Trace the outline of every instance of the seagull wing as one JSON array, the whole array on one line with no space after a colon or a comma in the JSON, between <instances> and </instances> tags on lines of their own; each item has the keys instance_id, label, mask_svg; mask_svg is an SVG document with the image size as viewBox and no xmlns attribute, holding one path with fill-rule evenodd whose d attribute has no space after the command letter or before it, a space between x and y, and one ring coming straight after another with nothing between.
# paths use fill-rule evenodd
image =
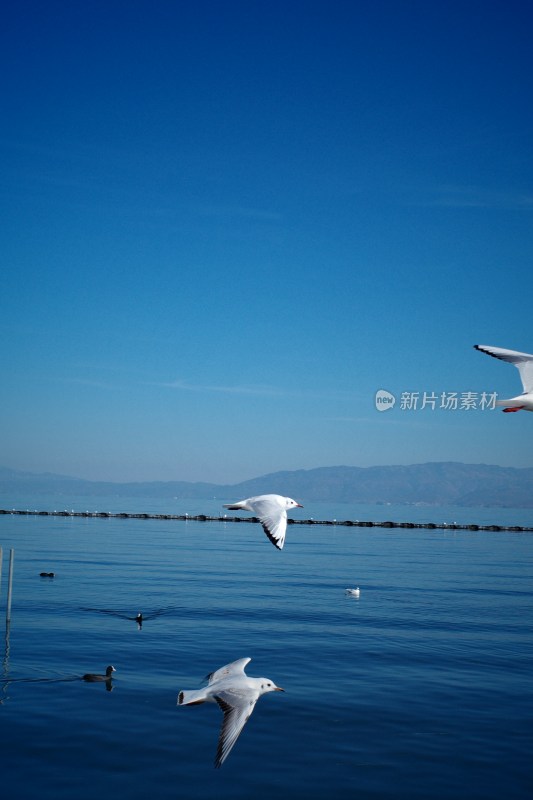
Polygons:
<instances>
[{"instance_id":1,"label":"seagull wing","mask_svg":"<svg viewBox=\"0 0 533 800\"><path fill-rule=\"evenodd\" d=\"M253 711L259 695L256 691L243 693L233 690L226 690L216 694L215 699L224 715L219 737L214 767L219 768L226 759L236 742L243 728Z\"/></svg>"},{"instance_id":2,"label":"seagull wing","mask_svg":"<svg viewBox=\"0 0 533 800\"><path fill-rule=\"evenodd\" d=\"M271 542L280 550L283 548L285 539L287 524L287 515L284 510L276 514L262 516L259 518L264 531Z\"/></svg>"},{"instance_id":3,"label":"seagull wing","mask_svg":"<svg viewBox=\"0 0 533 800\"><path fill-rule=\"evenodd\" d=\"M206 676L205 680L210 684L232 675L244 675L245 666L251 661L251 658L242 658L222 667Z\"/></svg>"},{"instance_id":4,"label":"seagull wing","mask_svg":"<svg viewBox=\"0 0 533 800\"><path fill-rule=\"evenodd\" d=\"M287 515L286 511L278 502L271 500L269 496L265 496L267 497L254 500L254 512L258 517L265 533L271 542L280 550L283 548L285 539L287 524Z\"/></svg>"},{"instance_id":5,"label":"seagull wing","mask_svg":"<svg viewBox=\"0 0 533 800\"><path fill-rule=\"evenodd\" d=\"M533 355L512 350L497 347L481 345L474 345L475 349L494 357L512 364L519 370L523 386L524 392L528 393L533 391Z\"/></svg>"}]
</instances>

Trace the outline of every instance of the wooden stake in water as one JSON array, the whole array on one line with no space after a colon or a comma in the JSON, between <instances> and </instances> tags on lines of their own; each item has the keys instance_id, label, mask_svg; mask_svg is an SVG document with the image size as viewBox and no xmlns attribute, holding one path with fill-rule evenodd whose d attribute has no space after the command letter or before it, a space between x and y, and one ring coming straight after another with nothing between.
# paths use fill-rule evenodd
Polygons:
<instances>
[{"instance_id":1,"label":"wooden stake in water","mask_svg":"<svg viewBox=\"0 0 533 800\"><path fill-rule=\"evenodd\" d=\"M14 554L14 550L12 547L10 550L9 572L8 577L8 589L6 611L6 622L10 624L11 616L12 587L13 576Z\"/></svg>"}]
</instances>

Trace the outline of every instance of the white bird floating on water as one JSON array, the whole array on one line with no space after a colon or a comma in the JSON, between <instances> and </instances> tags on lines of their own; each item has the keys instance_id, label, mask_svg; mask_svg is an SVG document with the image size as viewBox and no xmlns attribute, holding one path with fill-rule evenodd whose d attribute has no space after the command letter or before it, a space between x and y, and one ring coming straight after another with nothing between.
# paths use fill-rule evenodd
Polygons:
<instances>
[{"instance_id":1,"label":"white bird floating on water","mask_svg":"<svg viewBox=\"0 0 533 800\"><path fill-rule=\"evenodd\" d=\"M230 510L247 510L257 515L266 535L277 548L281 550L284 545L287 523L287 510L298 507L303 508L301 504L290 498L274 494L267 494L246 499L233 504L225 504L224 507Z\"/></svg>"},{"instance_id":2,"label":"white bird floating on water","mask_svg":"<svg viewBox=\"0 0 533 800\"><path fill-rule=\"evenodd\" d=\"M505 406L502 410L507 413L514 412L521 410L533 411L533 355L512 350L497 347L481 345L474 345L474 348L491 356L513 364L519 371L521 378L524 392L516 397L497 401L495 405Z\"/></svg>"},{"instance_id":3,"label":"white bird floating on water","mask_svg":"<svg viewBox=\"0 0 533 800\"><path fill-rule=\"evenodd\" d=\"M360 589L359 587L351 589L349 587L345 590L348 595L355 597L359 597L360 595Z\"/></svg>"},{"instance_id":4,"label":"white bird floating on water","mask_svg":"<svg viewBox=\"0 0 533 800\"><path fill-rule=\"evenodd\" d=\"M214 767L219 768L226 759L236 742L244 726L253 712L256 703L261 695L274 691L285 691L268 679L248 677L244 671L245 666L250 662L252 658L242 658L224 666L207 676L208 685L198 690L181 690L178 695L177 705L193 705L205 702L217 702L224 715L219 737Z\"/></svg>"}]
</instances>

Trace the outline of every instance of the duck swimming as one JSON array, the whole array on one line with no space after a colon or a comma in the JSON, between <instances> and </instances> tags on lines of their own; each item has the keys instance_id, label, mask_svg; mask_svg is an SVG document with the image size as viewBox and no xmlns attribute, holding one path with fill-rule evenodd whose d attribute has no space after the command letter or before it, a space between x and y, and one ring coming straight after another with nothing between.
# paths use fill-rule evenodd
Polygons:
<instances>
[{"instance_id":1,"label":"duck swimming","mask_svg":"<svg viewBox=\"0 0 533 800\"><path fill-rule=\"evenodd\" d=\"M83 675L82 679L87 682L104 682L112 680L112 673L116 671L114 667L111 665L106 668L106 675L89 673Z\"/></svg>"}]
</instances>

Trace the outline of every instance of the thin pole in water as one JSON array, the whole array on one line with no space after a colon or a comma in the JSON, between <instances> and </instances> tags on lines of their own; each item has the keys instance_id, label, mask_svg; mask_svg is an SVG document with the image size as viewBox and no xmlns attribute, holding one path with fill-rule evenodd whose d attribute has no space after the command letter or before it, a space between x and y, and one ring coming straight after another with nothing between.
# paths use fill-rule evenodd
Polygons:
<instances>
[{"instance_id":1,"label":"thin pole in water","mask_svg":"<svg viewBox=\"0 0 533 800\"><path fill-rule=\"evenodd\" d=\"M10 624L11 616L12 587L13 576L14 554L14 550L12 547L10 550L9 572L8 579L8 591L7 595L6 616L6 622Z\"/></svg>"},{"instance_id":2,"label":"thin pole in water","mask_svg":"<svg viewBox=\"0 0 533 800\"><path fill-rule=\"evenodd\" d=\"M1 595L1 591L2 573L2 563L3 553L1 545L0 547L0 593Z\"/></svg>"}]
</instances>

